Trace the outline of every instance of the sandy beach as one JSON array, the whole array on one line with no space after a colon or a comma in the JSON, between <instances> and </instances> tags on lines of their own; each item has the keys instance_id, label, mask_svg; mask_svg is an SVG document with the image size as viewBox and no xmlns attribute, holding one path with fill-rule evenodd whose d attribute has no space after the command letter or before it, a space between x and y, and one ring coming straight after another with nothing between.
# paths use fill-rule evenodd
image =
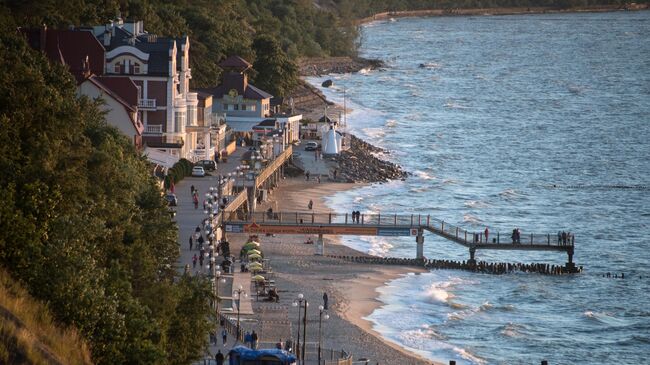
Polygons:
<instances>
[{"instance_id":1,"label":"sandy beach","mask_svg":"<svg viewBox=\"0 0 650 365\"><path fill-rule=\"evenodd\" d=\"M370 364L430 364L434 363L381 338L372 328L372 323L364 319L381 304L377 299L377 288L394 279L412 272L422 272L422 268L410 267L391 267L350 263L336 259L314 255L314 245L303 243L308 239L306 235L259 236L264 256L270 260L280 299L279 306L288 308L283 314L290 323L289 327L280 325L270 326L258 325L262 342L275 342L290 335L295 337L298 325L298 311L291 304L300 292L309 301L307 343L318 341L318 305L323 304L323 292L328 294L330 318L323 323L323 348L345 351L353 355L353 360L364 358L370 359ZM274 190L269 200L257 208L263 210L272 207L276 211L308 211L307 206L310 199L314 204L314 212L319 213L329 212L322 197L361 185L338 183L321 183L296 178L284 180L279 188ZM338 238L326 236L326 254L339 255L361 255L365 254L340 244ZM265 323L264 314L277 309L278 303L271 304L262 301L253 303L258 323ZM229 236L233 251L237 252L247 236L241 234Z\"/></svg>"}]
</instances>

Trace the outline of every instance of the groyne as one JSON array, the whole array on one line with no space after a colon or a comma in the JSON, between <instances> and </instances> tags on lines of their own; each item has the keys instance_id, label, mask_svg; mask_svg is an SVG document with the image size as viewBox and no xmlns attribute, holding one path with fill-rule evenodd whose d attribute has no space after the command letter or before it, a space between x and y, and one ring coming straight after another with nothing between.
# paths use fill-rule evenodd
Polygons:
<instances>
[{"instance_id":1,"label":"groyne","mask_svg":"<svg viewBox=\"0 0 650 365\"><path fill-rule=\"evenodd\" d=\"M493 263L484 261L480 261L473 263L466 261L428 259L366 256L352 256L328 255L327 257L339 259L350 262L363 264L394 265L421 267L428 269L447 269L462 270L490 274L505 274L515 272L537 273L545 275L559 275L576 273L562 265L554 265L543 263L509 263L503 262ZM577 274L583 271L581 266L577 270Z\"/></svg>"}]
</instances>

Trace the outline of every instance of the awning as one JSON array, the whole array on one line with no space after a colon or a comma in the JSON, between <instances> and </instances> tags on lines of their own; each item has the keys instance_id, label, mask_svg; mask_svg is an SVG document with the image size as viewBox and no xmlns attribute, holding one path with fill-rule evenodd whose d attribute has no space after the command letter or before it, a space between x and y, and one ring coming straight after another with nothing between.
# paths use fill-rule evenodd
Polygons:
<instances>
[{"instance_id":1,"label":"awning","mask_svg":"<svg viewBox=\"0 0 650 365\"><path fill-rule=\"evenodd\" d=\"M166 153L150 147L146 147L143 152L146 157L152 162L164 167L168 168L172 168L175 163L178 162L179 158L170 154Z\"/></svg>"}]
</instances>

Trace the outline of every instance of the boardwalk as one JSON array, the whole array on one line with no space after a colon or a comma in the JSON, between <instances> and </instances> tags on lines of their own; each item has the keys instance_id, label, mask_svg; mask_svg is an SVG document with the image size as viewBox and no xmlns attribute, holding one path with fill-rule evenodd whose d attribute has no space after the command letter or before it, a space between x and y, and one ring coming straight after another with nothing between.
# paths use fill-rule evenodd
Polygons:
<instances>
[{"instance_id":1,"label":"boardwalk","mask_svg":"<svg viewBox=\"0 0 650 365\"><path fill-rule=\"evenodd\" d=\"M573 267L574 236L564 239L556 234L540 234L520 232L518 240L510 234L503 235L499 232L488 233L487 238L484 232L470 231L427 215L407 215L361 214L355 221L350 214L339 214L335 213L319 214L308 212L260 212L250 215L235 211L222 213L222 219L226 232L289 234L317 234L321 237L328 234L337 235L412 236L416 237L416 258L423 258L423 232L427 231L468 248L470 255L470 262L474 260L475 250L513 250L565 252L568 256L567 267Z\"/></svg>"}]
</instances>

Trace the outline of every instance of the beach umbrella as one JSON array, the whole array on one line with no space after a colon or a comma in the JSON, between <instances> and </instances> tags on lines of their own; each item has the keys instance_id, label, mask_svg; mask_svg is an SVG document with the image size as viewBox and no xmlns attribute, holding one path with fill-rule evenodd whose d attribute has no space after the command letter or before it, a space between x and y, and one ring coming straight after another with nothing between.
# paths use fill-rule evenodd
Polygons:
<instances>
[{"instance_id":1,"label":"beach umbrella","mask_svg":"<svg viewBox=\"0 0 650 365\"><path fill-rule=\"evenodd\" d=\"M260 243L256 241L249 241L248 243L247 241L245 245L255 245L253 246L259 247L260 245Z\"/></svg>"},{"instance_id":2,"label":"beach umbrella","mask_svg":"<svg viewBox=\"0 0 650 365\"><path fill-rule=\"evenodd\" d=\"M249 256L251 254L256 254L261 255L262 253L262 252L256 249L250 249L252 250L248 250L248 252Z\"/></svg>"},{"instance_id":3,"label":"beach umbrella","mask_svg":"<svg viewBox=\"0 0 650 365\"><path fill-rule=\"evenodd\" d=\"M255 242L248 242L242 246L244 250L257 249L255 248L259 247L259 243Z\"/></svg>"},{"instance_id":4,"label":"beach umbrella","mask_svg":"<svg viewBox=\"0 0 650 365\"><path fill-rule=\"evenodd\" d=\"M258 281L263 281L265 280L264 276L260 275L256 275L252 277L253 280Z\"/></svg>"},{"instance_id":5,"label":"beach umbrella","mask_svg":"<svg viewBox=\"0 0 650 365\"><path fill-rule=\"evenodd\" d=\"M251 254L247 256L249 257L248 258L252 260L259 259L263 258L262 257L261 255L257 254Z\"/></svg>"},{"instance_id":6,"label":"beach umbrella","mask_svg":"<svg viewBox=\"0 0 650 365\"><path fill-rule=\"evenodd\" d=\"M262 268L262 264L258 262L252 262L254 263L250 263L249 266L250 269L254 269L258 268L260 269Z\"/></svg>"}]
</instances>

